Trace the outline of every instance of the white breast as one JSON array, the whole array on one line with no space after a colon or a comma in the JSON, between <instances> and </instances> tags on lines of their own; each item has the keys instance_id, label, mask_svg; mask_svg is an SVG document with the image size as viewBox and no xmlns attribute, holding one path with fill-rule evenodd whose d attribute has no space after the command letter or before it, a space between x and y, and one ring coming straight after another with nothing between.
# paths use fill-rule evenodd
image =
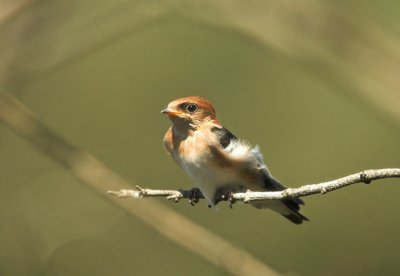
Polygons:
<instances>
[{"instance_id":1,"label":"white breast","mask_svg":"<svg viewBox=\"0 0 400 276\"><path fill-rule=\"evenodd\" d=\"M212 156L207 143L202 143L202 141L208 141L201 137L202 133L196 133L183 141L181 146L185 153L178 156L173 156L178 163L194 181L197 186L208 201L212 204L216 190L221 187L228 185L234 187L247 186L243 179L240 178L230 171L217 166L210 159ZM237 159L254 160L255 163L265 165L262 160L262 156L257 147L252 149L248 144L237 141L232 141L230 145L225 150L231 158ZM182 155L186 158L181 158Z\"/></svg>"}]
</instances>

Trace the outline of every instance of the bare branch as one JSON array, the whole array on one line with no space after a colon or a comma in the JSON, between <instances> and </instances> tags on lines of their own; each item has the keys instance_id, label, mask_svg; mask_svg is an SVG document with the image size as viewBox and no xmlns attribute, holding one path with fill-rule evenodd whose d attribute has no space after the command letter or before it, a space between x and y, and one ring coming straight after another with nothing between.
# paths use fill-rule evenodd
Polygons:
<instances>
[{"instance_id":1,"label":"bare branch","mask_svg":"<svg viewBox=\"0 0 400 276\"><path fill-rule=\"evenodd\" d=\"M182 198L187 198L190 196L186 195L185 196L185 191L169 190L160 190L146 189L139 187L141 186L136 186L136 190L129 190L123 189L119 191L108 191L109 194L111 194L115 195L119 197L131 197L135 198L150 197L167 197L167 199L177 202Z\"/></svg>"},{"instance_id":2,"label":"bare branch","mask_svg":"<svg viewBox=\"0 0 400 276\"><path fill-rule=\"evenodd\" d=\"M337 179L332 181L315 184L305 185L298 188L288 188L282 191L270 192L254 192L249 190L244 193L234 193L231 198L237 201L241 201L245 203L249 203L253 201L268 200L273 200L294 197L301 197L316 194L322 194L354 184L359 183L364 183L368 184L375 180L387 178L396 178L400 177L400 168L389 168L385 169L377 169L367 170ZM192 201L192 194L191 190L160 190L144 189L136 185L137 190L108 191L108 193L120 197L131 197L135 198L152 197L165 197L176 202L183 198L188 198ZM226 198L221 198L221 200L229 200ZM200 195L197 199L204 197Z\"/></svg>"}]
</instances>

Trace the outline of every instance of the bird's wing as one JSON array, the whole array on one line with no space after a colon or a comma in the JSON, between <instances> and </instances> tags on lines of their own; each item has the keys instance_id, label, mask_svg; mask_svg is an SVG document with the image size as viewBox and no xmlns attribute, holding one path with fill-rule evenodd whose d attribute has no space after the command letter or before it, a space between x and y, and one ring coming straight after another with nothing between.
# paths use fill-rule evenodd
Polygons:
<instances>
[{"instance_id":1,"label":"bird's wing","mask_svg":"<svg viewBox=\"0 0 400 276\"><path fill-rule=\"evenodd\" d=\"M216 127L216 126L211 128L211 131L216 134L218 141L221 147L225 149L226 148L230 145L232 141L237 141L237 137L233 134L227 129L223 127Z\"/></svg>"},{"instance_id":2,"label":"bird's wing","mask_svg":"<svg viewBox=\"0 0 400 276\"><path fill-rule=\"evenodd\" d=\"M254 185L253 187L248 187L251 189L255 189L260 190L261 186L259 185L263 179L263 169L266 168L261 155L256 155L260 152L255 148L252 149L247 143L241 141L227 129L223 127L214 127L210 130L215 133L218 139L217 144L209 145L214 158L212 160L220 167L229 171L245 181Z\"/></svg>"},{"instance_id":3,"label":"bird's wing","mask_svg":"<svg viewBox=\"0 0 400 276\"><path fill-rule=\"evenodd\" d=\"M287 188L272 176L264 162L263 156L258 147L252 147L246 143L240 140L228 130L223 127L214 127L210 130L216 134L218 139L219 145L215 146L210 146L213 152L215 159L219 165L225 168L231 168L232 171L247 179L257 180L263 184L263 187L258 187L258 189L262 188L263 190L274 191L279 191Z\"/></svg>"},{"instance_id":4,"label":"bird's wing","mask_svg":"<svg viewBox=\"0 0 400 276\"><path fill-rule=\"evenodd\" d=\"M247 144L239 140L228 130L222 127L218 128L216 127L211 130L217 134L219 145L209 145L213 154L215 162L224 169L229 170L232 174L236 174L240 178L247 182L247 188L254 191L260 190L275 191L279 191L287 188L271 175L264 162L263 157L258 147L252 148ZM308 219L299 212L300 206L305 203L299 198L290 198L274 201L269 200L253 202L252 205L257 208L270 208L279 213L294 223L299 224Z\"/></svg>"}]
</instances>

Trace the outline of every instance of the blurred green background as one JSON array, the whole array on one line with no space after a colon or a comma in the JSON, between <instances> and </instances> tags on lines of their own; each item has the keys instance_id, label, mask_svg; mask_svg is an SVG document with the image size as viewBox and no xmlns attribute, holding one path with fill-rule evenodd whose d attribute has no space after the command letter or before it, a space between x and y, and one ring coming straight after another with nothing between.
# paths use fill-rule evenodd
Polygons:
<instances>
[{"instance_id":1,"label":"blurred green background","mask_svg":"<svg viewBox=\"0 0 400 276\"><path fill-rule=\"evenodd\" d=\"M273 174L288 186L293 187L335 179L364 169L400 167L400 39L400 9L397 1L310 1L293 3L289 1L203 1L39 1L0 1L0 83L33 110L43 122L72 143L90 152L134 184L152 188L170 189L191 187L191 181L162 149L162 136L171 123L159 113L172 99L190 95L199 95L214 101L221 122L236 135L260 147ZM170 241L135 217L129 215L77 181L64 169L38 152L4 125L0 126L0 275L223 275L227 274L203 259ZM184 202L174 204L162 199L145 199L161 202L249 252L278 271L288 275L395 275L399 273L400 221L398 211L399 179L387 179L368 185L360 184L325 195L308 197L302 212L312 221L296 227L270 211L260 211L238 203L231 211L224 203L216 210L208 209L204 201L194 208Z\"/></svg>"}]
</instances>

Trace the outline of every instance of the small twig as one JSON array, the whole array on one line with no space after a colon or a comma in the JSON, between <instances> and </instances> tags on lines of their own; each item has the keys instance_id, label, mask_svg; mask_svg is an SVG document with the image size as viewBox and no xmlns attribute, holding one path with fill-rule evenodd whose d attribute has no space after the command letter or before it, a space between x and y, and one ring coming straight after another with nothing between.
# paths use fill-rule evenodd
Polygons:
<instances>
[{"instance_id":1,"label":"small twig","mask_svg":"<svg viewBox=\"0 0 400 276\"><path fill-rule=\"evenodd\" d=\"M165 197L169 200L176 202L183 198L189 198L189 193L191 193L187 190L181 190L183 191L175 190L167 190L145 189L138 186L136 186L136 190L132 190L124 189L117 191L108 191L106 192L110 194L122 198L130 197L134 198L155 197Z\"/></svg>"},{"instance_id":2,"label":"small twig","mask_svg":"<svg viewBox=\"0 0 400 276\"><path fill-rule=\"evenodd\" d=\"M268 200L274 200L295 197L301 197L316 194L323 194L357 183L364 183L368 184L375 180L387 178L396 178L400 177L400 168L389 168L387 169L383 169L367 170L344 177L332 181L315 184L305 185L298 188L288 188L282 191L268 192L258 192L248 191L244 193L234 193L228 198L224 197L220 200L229 200L230 207L236 201L240 201L245 203L249 203L253 201ZM108 193L122 197L131 197L135 198L152 197L165 197L176 202L183 198L189 198L193 204L193 197L192 199L193 194L192 190L160 190L144 189L136 185L137 191L133 190L107 191ZM200 198L204 198L202 195L198 194L196 200Z\"/></svg>"}]
</instances>

